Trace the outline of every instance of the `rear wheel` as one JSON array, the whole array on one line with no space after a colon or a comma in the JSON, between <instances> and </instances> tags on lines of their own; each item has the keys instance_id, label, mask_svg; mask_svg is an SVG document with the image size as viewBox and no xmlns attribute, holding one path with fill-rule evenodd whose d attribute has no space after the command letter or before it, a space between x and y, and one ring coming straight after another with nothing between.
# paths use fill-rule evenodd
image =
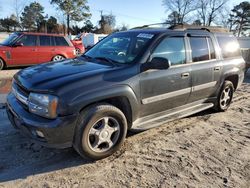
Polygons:
<instances>
[{"instance_id":1,"label":"rear wheel","mask_svg":"<svg viewBox=\"0 0 250 188\"><path fill-rule=\"evenodd\" d=\"M60 55L57 55L53 57L52 61L57 62L55 61L60 61L66 59L64 57Z\"/></svg>"},{"instance_id":2,"label":"rear wheel","mask_svg":"<svg viewBox=\"0 0 250 188\"><path fill-rule=\"evenodd\" d=\"M81 50L77 48L76 49L76 55L79 56L81 55Z\"/></svg>"},{"instance_id":3,"label":"rear wheel","mask_svg":"<svg viewBox=\"0 0 250 188\"><path fill-rule=\"evenodd\" d=\"M101 104L99 105L95 105L88 108L82 112L78 120L78 124L76 129L74 143L74 147L79 154L83 157L86 157L91 159L98 160L109 156L119 150L123 143L125 139L127 131L127 122L125 117L123 113L117 108L111 105L107 104Z\"/></svg>"},{"instance_id":4,"label":"rear wheel","mask_svg":"<svg viewBox=\"0 0 250 188\"><path fill-rule=\"evenodd\" d=\"M225 81L223 86L219 94L217 101L217 105L215 109L218 111L225 111L230 107L233 97L234 90L234 86L232 82L230 81Z\"/></svg>"},{"instance_id":5,"label":"rear wheel","mask_svg":"<svg viewBox=\"0 0 250 188\"><path fill-rule=\"evenodd\" d=\"M3 70L5 66L4 62L0 57L0 70Z\"/></svg>"}]
</instances>

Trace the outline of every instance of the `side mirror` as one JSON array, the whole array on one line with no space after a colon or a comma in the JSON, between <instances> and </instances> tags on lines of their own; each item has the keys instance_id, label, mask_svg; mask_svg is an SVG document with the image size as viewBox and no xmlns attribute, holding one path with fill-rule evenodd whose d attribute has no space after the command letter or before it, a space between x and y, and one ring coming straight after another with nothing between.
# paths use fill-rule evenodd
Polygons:
<instances>
[{"instance_id":1,"label":"side mirror","mask_svg":"<svg viewBox=\"0 0 250 188\"><path fill-rule=\"evenodd\" d=\"M17 42L13 45L16 47L21 47L25 45L21 42Z\"/></svg>"},{"instance_id":2,"label":"side mirror","mask_svg":"<svg viewBox=\"0 0 250 188\"><path fill-rule=\"evenodd\" d=\"M143 64L141 68L142 73L143 72L151 69L162 70L168 69L171 65L170 61L168 59L160 57L154 57L150 62L146 63Z\"/></svg>"}]
</instances>

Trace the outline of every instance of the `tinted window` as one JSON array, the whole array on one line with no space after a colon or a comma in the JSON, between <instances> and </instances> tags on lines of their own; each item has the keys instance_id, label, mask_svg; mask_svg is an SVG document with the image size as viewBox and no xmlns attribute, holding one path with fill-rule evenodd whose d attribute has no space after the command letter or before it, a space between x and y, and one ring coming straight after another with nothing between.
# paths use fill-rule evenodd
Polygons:
<instances>
[{"instance_id":1,"label":"tinted window","mask_svg":"<svg viewBox=\"0 0 250 188\"><path fill-rule=\"evenodd\" d=\"M184 38L180 37L173 37L169 38L166 38L157 46L152 55L152 57L162 57L168 59L171 63L173 65L184 64L186 60L185 47Z\"/></svg>"},{"instance_id":2,"label":"tinted window","mask_svg":"<svg viewBox=\"0 0 250 188\"><path fill-rule=\"evenodd\" d=\"M213 43L212 44L212 39L210 38L208 38L209 47L210 51L210 59L216 59L215 53L215 49Z\"/></svg>"},{"instance_id":3,"label":"tinted window","mask_svg":"<svg viewBox=\"0 0 250 188\"><path fill-rule=\"evenodd\" d=\"M40 41L40 46L51 46L51 37L49 36L41 36L39 37Z\"/></svg>"},{"instance_id":4,"label":"tinted window","mask_svg":"<svg viewBox=\"0 0 250 188\"><path fill-rule=\"evenodd\" d=\"M193 62L204 61L209 60L209 51L206 37L191 37L190 39L190 43L192 51L192 58Z\"/></svg>"},{"instance_id":5,"label":"tinted window","mask_svg":"<svg viewBox=\"0 0 250 188\"><path fill-rule=\"evenodd\" d=\"M232 57L239 56L241 55L238 41L235 39L237 38L225 36L219 36L218 39L219 45L221 49L223 57L226 58L228 58Z\"/></svg>"},{"instance_id":6,"label":"tinted window","mask_svg":"<svg viewBox=\"0 0 250 188\"><path fill-rule=\"evenodd\" d=\"M64 37L55 37L55 42L56 46L69 46L69 45L65 39Z\"/></svg>"},{"instance_id":7,"label":"tinted window","mask_svg":"<svg viewBox=\"0 0 250 188\"><path fill-rule=\"evenodd\" d=\"M19 42L23 43L24 46L36 46L37 36L31 35L24 35L20 40Z\"/></svg>"},{"instance_id":8,"label":"tinted window","mask_svg":"<svg viewBox=\"0 0 250 188\"><path fill-rule=\"evenodd\" d=\"M238 41L241 49L242 48L249 48L250 50L250 38L248 39L238 39Z\"/></svg>"}]
</instances>

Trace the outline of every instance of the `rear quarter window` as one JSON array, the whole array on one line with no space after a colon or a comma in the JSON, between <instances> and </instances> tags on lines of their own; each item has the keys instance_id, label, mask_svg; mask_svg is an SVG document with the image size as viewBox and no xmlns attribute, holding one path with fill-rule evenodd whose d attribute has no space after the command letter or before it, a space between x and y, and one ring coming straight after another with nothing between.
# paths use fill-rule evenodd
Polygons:
<instances>
[{"instance_id":1,"label":"rear quarter window","mask_svg":"<svg viewBox=\"0 0 250 188\"><path fill-rule=\"evenodd\" d=\"M69 46L69 45L65 38L63 37L55 37L55 45L58 46Z\"/></svg>"},{"instance_id":2,"label":"rear quarter window","mask_svg":"<svg viewBox=\"0 0 250 188\"><path fill-rule=\"evenodd\" d=\"M217 36L218 42L221 49L222 54L223 58L229 58L241 56L241 54L239 44L236 38L228 36Z\"/></svg>"}]
</instances>

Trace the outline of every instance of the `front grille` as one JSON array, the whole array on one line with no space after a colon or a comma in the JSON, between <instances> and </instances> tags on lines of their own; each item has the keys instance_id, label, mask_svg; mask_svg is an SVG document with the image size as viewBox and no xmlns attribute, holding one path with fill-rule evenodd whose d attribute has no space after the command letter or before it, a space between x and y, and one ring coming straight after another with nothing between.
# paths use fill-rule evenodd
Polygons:
<instances>
[{"instance_id":1,"label":"front grille","mask_svg":"<svg viewBox=\"0 0 250 188\"><path fill-rule=\"evenodd\" d=\"M12 91L14 95L15 95L19 102L20 102L27 107L28 105L28 97L29 95L28 91L21 87L19 85L14 82L13 81L12 87Z\"/></svg>"}]
</instances>

